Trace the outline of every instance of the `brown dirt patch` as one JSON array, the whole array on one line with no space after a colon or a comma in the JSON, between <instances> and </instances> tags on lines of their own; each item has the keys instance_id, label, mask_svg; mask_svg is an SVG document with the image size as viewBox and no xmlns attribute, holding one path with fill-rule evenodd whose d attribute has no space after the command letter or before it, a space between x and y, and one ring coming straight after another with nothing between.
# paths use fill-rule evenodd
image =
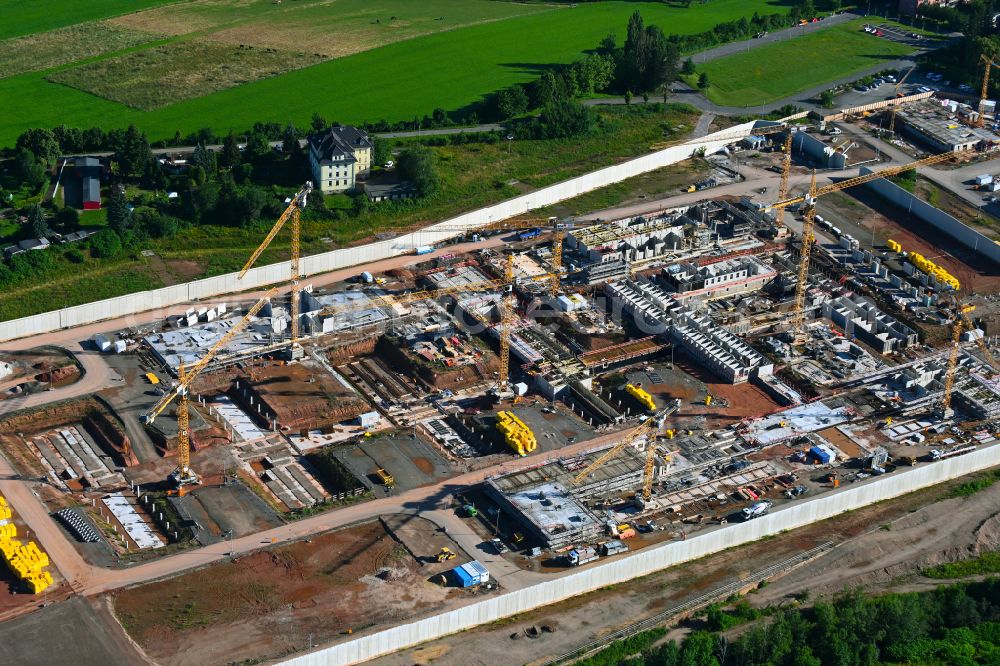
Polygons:
<instances>
[{"instance_id":1,"label":"brown dirt patch","mask_svg":"<svg viewBox=\"0 0 1000 666\"><path fill-rule=\"evenodd\" d=\"M119 592L114 597L114 612L130 634L151 657L164 664L220 664L249 660L269 660L304 648L311 634L315 643L327 641L346 632L390 621L398 621L440 604L448 592L424 581L413 558L375 522L323 535L311 540L260 552L170 579ZM184 644L185 650L177 651L177 644Z\"/></svg>"},{"instance_id":2,"label":"brown dirt patch","mask_svg":"<svg viewBox=\"0 0 1000 666\"><path fill-rule=\"evenodd\" d=\"M429 474L433 474L434 468L433 463L424 457L416 457L411 459L414 464L422 473Z\"/></svg>"}]
</instances>

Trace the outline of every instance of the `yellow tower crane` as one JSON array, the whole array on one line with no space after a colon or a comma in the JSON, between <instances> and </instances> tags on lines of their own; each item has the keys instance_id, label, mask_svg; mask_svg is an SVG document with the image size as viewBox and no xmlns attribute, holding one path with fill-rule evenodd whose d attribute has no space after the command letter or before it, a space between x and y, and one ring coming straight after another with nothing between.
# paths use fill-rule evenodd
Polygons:
<instances>
[{"instance_id":1,"label":"yellow tower crane","mask_svg":"<svg viewBox=\"0 0 1000 666\"><path fill-rule=\"evenodd\" d=\"M503 396L509 388L509 372L511 328L514 320L513 287L514 255L509 253L505 258L504 273L505 292L500 299L500 360L501 364L497 387L498 395Z\"/></svg>"},{"instance_id":2,"label":"yellow tower crane","mask_svg":"<svg viewBox=\"0 0 1000 666\"><path fill-rule=\"evenodd\" d=\"M1000 367L985 341L983 337L975 334L975 327L968 315L975 309L975 305L968 305L958 309L960 318L968 330L973 333L973 337L985 359L989 364L994 372L1000 371Z\"/></svg>"},{"instance_id":3,"label":"yellow tower crane","mask_svg":"<svg viewBox=\"0 0 1000 666\"><path fill-rule=\"evenodd\" d=\"M792 147L793 134L790 130L786 136L783 148L783 158L781 176L778 195L778 199L782 200L786 198L788 194L788 182L791 169Z\"/></svg>"},{"instance_id":4,"label":"yellow tower crane","mask_svg":"<svg viewBox=\"0 0 1000 666\"><path fill-rule=\"evenodd\" d=\"M895 86L895 97L898 98L902 96L901 89L907 78L915 71L916 67L911 67ZM891 110L890 121L888 129L889 133L894 133L894 128L897 110L898 108L898 102L893 104Z\"/></svg>"},{"instance_id":5,"label":"yellow tower crane","mask_svg":"<svg viewBox=\"0 0 1000 666\"><path fill-rule=\"evenodd\" d=\"M178 399L177 412L178 442L178 469L171 474L171 479L179 486L198 483L198 476L190 469L190 440L188 395L191 384L226 345L237 335L246 328L250 321L278 290L273 288L250 308L244 317L210 348L206 354L191 367L187 369L182 362L178 368L178 382L148 411L143 416L144 423L152 424L171 402Z\"/></svg>"},{"instance_id":6,"label":"yellow tower crane","mask_svg":"<svg viewBox=\"0 0 1000 666\"><path fill-rule=\"evenodd\" d=\"M952 332L951 344L944 382L944 388L940 405L937 411L939 418L945 419L950 418L953 414L951 403L960 345L961 334L967 315L974 307L957 305Z\"/></svg>"},{"instance_id":7,"label":"yellow tower crane","mask_svg":"<svg viewBox=\"0 0 1000 666\"><path fill-rule=\"evenodd\" d=\"M796 292L792 314L790 319L792 332L799 337L804 331L804 303L807 286L809 265L815 217L815 202L819 197L879 179L893 176L912 169L945 161L954 157L954 152L946 152L921 159L905 165L890 167L835 183L830 184L817 188L814 172L809 190L806 194L778 201L769 207L773 210L783 210L791 205L805 204L802 234L802 245L797 274Z\"/></svg>"},{"instance_id":8,"label":"yellow tower crane","mask_svg":"<svg viewBox=\"0 0 1000 666\"><path fill-rule=\"evenodd\" d=\"M291 313L290 332L289 344L294 344L299 338L299 319L300 305L298 284L301 276L299 264L300 256L300 215L307 202L307 197L314 187L310 180L298 191L260 245L254 252L238 274L238 279L242 279L249 270L255 263L288 221L291 221L290 294Z\"/></svg>"},{"instance_id":9,"label":"yellow tower crane","mask_svg":"<svg viewBox=\"0 0 1000 666\"><path fill-rule=\"evenodd\" d=\"M984 114L985 104L987 100L988 92L988 86L990 78L991 69L998 66L992 58L984 54L980 55L980 61L984 66L984 71L982 81L980 100L978 108L978 115L974 124L976 128L981 128L984 123Z\"/></svg>"},{"instance_id":10,"label":"yellow tower crane","mask_svg":"<svg viewBox=\"0 0 1000 666\"><path fill-rule=\"evenodd\" d=\"M572 486L578 486L596 470L617 456L626 448L645 436L651 435L663 418L662 413L648 417L638 426L626 433L624 438L597 458L575 476L572 481ZM648 451L656 448L651 436L646 445Z\"/></svg>"}]
</instances>

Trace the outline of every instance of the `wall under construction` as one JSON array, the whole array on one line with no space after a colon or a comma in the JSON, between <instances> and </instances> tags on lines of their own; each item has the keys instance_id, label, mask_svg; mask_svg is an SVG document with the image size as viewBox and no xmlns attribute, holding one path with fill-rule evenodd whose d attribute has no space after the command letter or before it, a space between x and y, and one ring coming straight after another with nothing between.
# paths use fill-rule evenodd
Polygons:
<instances>
[{"instance_id":1,"label":"wall under construction","mask_svg":"<svg viewBox=\"0 0 1000 666\"><path fill-rule=\"evenodd\" d=\"M343 666L361 663L408 647L613 585L787 530L793 529L1000 464L1000 445L980 449L968 454L881 477L808 500L795 503L752 521L709 528L688 539L655 546L568 574L522 589L468 604L460 608L357 638L282 663L292 666Z\"/></svg>"}]
</instances>

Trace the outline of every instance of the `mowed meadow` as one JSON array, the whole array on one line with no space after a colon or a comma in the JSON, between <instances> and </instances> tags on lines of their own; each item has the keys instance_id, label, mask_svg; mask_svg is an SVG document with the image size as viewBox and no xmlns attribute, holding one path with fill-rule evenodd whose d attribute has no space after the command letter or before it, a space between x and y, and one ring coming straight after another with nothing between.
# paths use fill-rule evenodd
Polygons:
<instances>
[{"instance_id":1,"label":"mowed meadow","mask_svg":"<svg viewBox=\"0 0 1000 666\"><path fill-rule=\"evenodd\" d=\"M29 3L0 0L9 18L3 35L21 35L0 42L0 95L5 107L0 119L0 145L10 145L25 128L56 125L113 127L136 123L154 140L211 126L216 132L243 131L260 120L306 125L314 111L340 122L397 121L430 114L436 107L459 112L495 89L531 79L551 64L571 62L612 31L622 40L629 15L636 10L667 33L688 34L706 30L718 23L754 14L787 11L783 0L715 0L687 8L663 3L599 2L578 5L504 2L497 0L317 0L275 3L270 0L193 0L178 2L91 0L78 7L62 0L35 0ZM25 35L11 25L39 25L38 31ZM42 5L63 16L45 21ZM78 23L64 20L72 15L84 19ZM151 7L122 15L131 7Z\"/></svg>"}]
</instances>

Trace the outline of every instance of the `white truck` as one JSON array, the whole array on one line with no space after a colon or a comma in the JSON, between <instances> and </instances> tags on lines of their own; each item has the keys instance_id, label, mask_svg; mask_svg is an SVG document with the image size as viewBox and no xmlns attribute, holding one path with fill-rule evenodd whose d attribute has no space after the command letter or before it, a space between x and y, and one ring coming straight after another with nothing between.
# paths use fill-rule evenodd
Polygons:
<instances>
[{"instance_id":1,"label":"white truck","mask_svg":"<svg viewBox=\"0 0 1000 666\"><path fill-rule=\"evenodd\" d=\"M765 500L763 501L757 502L747 507L742 510L742 518L745 522L762 516L768 513L772 505L771 501Z\"/></svg>"},{"instance_id":2,"label":"white truck","mask_svg":"<svg viewBox=\"0 0 1000 666\"><path fill-rule=\"evenodd\" d=\"M580 566L584 564L598 560L598 555L596 550L593 547L587 546L580 548L574 549L568 552L566 556L570 566Z\"/></svg>"}]
</instances>

